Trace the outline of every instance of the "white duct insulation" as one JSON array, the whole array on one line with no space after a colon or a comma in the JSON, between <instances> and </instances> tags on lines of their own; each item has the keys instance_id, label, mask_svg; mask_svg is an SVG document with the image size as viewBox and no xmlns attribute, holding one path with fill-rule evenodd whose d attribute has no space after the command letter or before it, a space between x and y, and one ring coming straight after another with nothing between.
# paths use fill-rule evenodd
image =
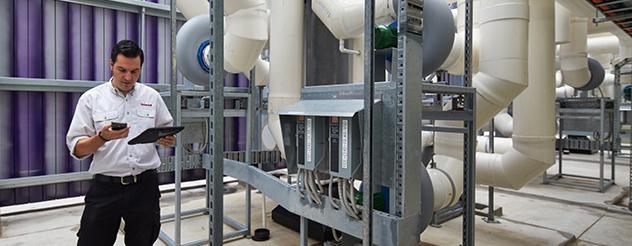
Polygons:
<instances>
[{"instance_id":1,"label":"white duct insulation","mask_svg":"<svg viewBox=\"0 0 632 246\"><path fill-rule=\"evenodd\" d=\"M570 37L571 33L570 24L571 13L562 5L556 2L555 5L555 44L565 44L570 42Z\"/></svg>"},{"instance_id":2,"label":"white duct insulation","mask_svg":"<svg viewBox=\"0 0 632 246\"><path fill-rule=\"evenodd\" d=\"M480 51L479 72L473 77L473 86L477 88L476 103L477 101L476 122L477 129L483 126L494 116L508 105L527 85L527 67L529 16L529 6L527 0L481 0L480 21ZM462 152L463 146L462 135L445 133L435 133L435 150L437 154L435 160L446 160L437 163L437 169L428 169L429 173L433 182L433 188L436 195L435 199L434 208L439 209L453 204L462 191L462 185L450 185L463 180ZM452 125L447 122L437 122L438 125ZM553 7L551 1L551 12ZM551 55L555 54L553 49Z\"/></svg>"},{"instance_id":3,"label":"white duct insulation","mask_svg":"<svg viewBox=\"0 0 632 246\"><path fill-rule=\"evenodd\" d=\"M264 0L243 0L239 1L230 1L228 15L225 19L224 52L224 70L233 73L243 73L248 74L257 63L258 76L257 83L261 84L263 79L267 77L267 66L264 61L259 61L259 56L268 39L268 26L269 14ZM194 83L204 86L208 85L208 51L209 22L208 13L208 2L203 0L183 0L176 3L178 7L189 20L183 26L178 33L177 48L177 60L180 70L187 79Z\"/></svg>"},{"instance_id":4,"label":"white duct insulation","mask_svg":"<svg viewBox=\"0 0 632 246\"><path fill-rule=\"evenodd\" d=\"M345 39L358 38L363 34L364 28L364 0L313 0L311 7L315 14L331 32L337 39ZM392 0L375 0L375 25L388 24L397 18L392 4Z\"/></svg>"},{"instance_id":5,"label":"white duct insulation","mask_svg":"<svg viewBox=\"0 0 632 246\"><path fill-rule=\"evenodd\" d=\"M620 41L619 52L619 61L623 58L627 58L632 57L632 46L627 46L624 42ZM624 84L628 84L632 83L632 75L621 75L621 83ZM621 70L625 70L625 68L630 68L629 64L628 66L626 66Z\"/></svg>"},{"instance_id":6,"label":"white duct insulation","mask_svg":"<svg viewBox=\"0 0 632 246\"><path fill-rule=\"evenodd\" d=\"M353 55L353 66L352 81L357 83L363 81L363 47L363 42L361 38L363 31L364 0L320 0L316 1L312 1L312 8L314 12L333 34L337 39L352 39L354 50L360 51L360 55ZM427 76L437 70L449 55L451 50L455 35L454 20L451 11L444 0L426 0L424 3L424 30L423 41L424 45L423 50L424 61L422 65L423 76ZM396 16L392 5L392 0L376 0L376 15L375 19L376 25L388 24L395 20Z\"/></svg>"},{"instance_id":7,"label":"white duct insulation","mask_svg":"<svg viewBox=\"0 0 632 246\"><path fill-rule=\"evenodd\" d=\"M587 39L587 21L585 18L571 17L571 33L570 40L568 43L560 45L560 60L563 82L568 85L574 88L580 88L586 85L586 84L590 79L590 72L588 68Z\"/></svg>"},{"instance_id":8,"label":"white duct insulation","mask_svg":"<svg viewBox=\"0 0 632 246\"><path fill-rule=\"evenodd\" d=\"M514 133L512 139L513 147L503 154L477 153L477 183L492 186L519 189L552 165L555 161L555 137L554 86L555 74L554 65L555 39L553 30L554 22L554 6L552 1L546 0L530 0L531 21L529 25L529 86L514 101L513 107L514 117Z\"/></svg>"},{"instance_id":9,"label":"white duct insulation","mask_svg":"<svg viewBox=\"0 0 632 246\"><path fill-rule=\"evenodd\" d=\"M282 154L285 159L285 153L279 116L277 111L282 107L295 103L299 100L301 89L303 85L304 75L304 51L303 47L304 43L303 27L304 9L304 2L295 0L270 0L270 8L273 13L270 20L270 63L268 119L268 127L274 139Z\"/></svg>"},{"instance_id":10,"label":"white duct insulation","mask_svg":"<svg viewBox=\"0 0 632 246\"><path fill-rule=\"evenodd\" d=\"M513 120L512 116L508 114L506 109L505 109L495 116L494 117L494 126L495 130L499 132L503 137L507 137L508 138L512 137L513 131Z\"/></svg>"},{"instance_id":11,"label":"white duct insulation","mask_svg":"<svg viewBox=\"0 0 632 246\"><path fill-rule=\"evenodd\" d=\"M447 71L452 74L464 74L464 44L465 34L464 30L465 26L465 17L464 19L465 4L465 0L459 0L457 3L457 17L455 18L457 21L457 33L455 36L451 50L448 56L440 67L442 69ZM473 73L478 73L479 49L480 45L479 44L480 35L479 28L479 20L480 1L476 0L474 3L473 20L474 18L473 40L472 55L472 69Z\"/></svg>"}]
</instances>

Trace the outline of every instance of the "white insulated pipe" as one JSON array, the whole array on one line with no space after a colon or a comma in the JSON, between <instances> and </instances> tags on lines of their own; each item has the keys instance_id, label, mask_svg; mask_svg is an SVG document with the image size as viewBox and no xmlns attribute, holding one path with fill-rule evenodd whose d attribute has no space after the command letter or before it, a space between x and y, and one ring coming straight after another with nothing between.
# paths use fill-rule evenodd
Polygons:
<instances>
[{"instance_id":1,"label":"white insulated pipe","mask_svg":"<svg viewBox=\"0 0 632 246\"><path fill-rule=\"evenodd\" d=\"M592 37L587 38L587 51L590 56L594 57L605 54L617 54L619 51L619 38L614 35L609 34L601 36L603 35Z\"/></svg>"},{"instance_id":2,"label":"white insulated pipe","mask_svg":"<svg viewBox=\"0 0 632 246\"><path fill-rule=\"evenodd\" d=\"M501 110L507 107L512 100L526 88L528 82L527 77L528 73L527 64L528 51L529 7L527 0L481 0L480 23L480 53L479 72L473 77L473 86L477 88L476 100L477 104L476 117L476 126L478 130ZM463 179L462 151L463 147L462 134L435 133L435 149L438 158L447 158L445 162L437 163L437 168L442 170L429 169L435 193L435 209L439 209L453 203L453 196L459 196L462 191L462 186L447 186L445 180L451 180L453 184ZM451 125L447 122L437 122L438 125ZM446 197L442 194L454 194Z\"/></svg>"},{"instance_id":3,"label":"white insulated pipe","mask_svg":"<svg viewBox=\"0 0 632 246\"><path fill-rule=\"evenodd\" d=\"M513 117L507 113L506 109L499 113L495 116L494 117L494 129L501 133L503 137L505 137L509 138L512 136L513 132Z\"/></svg>"},{"instance_id":4,"label":"white insulated pipe","mask_svg":"<svg viewBox=\"0 0 632 246\"><path fill-rule=\"evenodd\" d=\"M497 187L519 189L552 165L555 161L555 141L554 82L555 76L554 63L555 39L553 30L554 22L554 6L551 0L530 0L531 21L529 25L529 85L526 90L515 99L513 104L514 122L513 149L501 154L477 153L477 183Z\"/></svg>"},{"instance_id":5,"label":"white insulated pipe","mask_svg":"<svg viewBox=\"0 0 632 246\"><path fill-rule=\"evenodd\" d=\"M313 0L311 7L314 12L337 39L345 39L358 38L363 34L364 28L364 0ZM378 25L386 24L396 19L396 15L392 4L393 0L375 0L375 24Z\"/></svg>"},{"instance_id":6,"label":"white insulated pipe","mask_svg":"<svg viewBox=\"0 0 632 246\"><path fill-rule=\"evenodd\" d=\"M268 127L274 139L282 154L285 159L285 153L279 116L277 111L282 107L295 103L299 100L300 94L304 79L304 35L303 31L304 11L304 1L290 0L270 0L270 7L272 14L270 22L270 65L269 84Z\"/></svg>"},{"instance_id":7,"label":"white insulated pipe","mask_svg":"<svg viewBox=\"0 0 632 246\"><path fill-rule=\"evenodd\" d=\"M565 44L570 42L571 31L570 24L571 13L563 6L557 2L555 4L555 44Z\"/></svg>"},{"instance_id":8,"label":"white insulated pipe","mask_svg":"<svg viewBox=\"0 0 632 246\"><path fill-rule=\"evenodd\" d=\"M560 60L563 82L568 85L574 88L580 88L584 86L589 82L591 75L588 66L587 39L587 18L571 17L571 34L570 42L565 44L560 45Z\"/></svg>"}]
</instances>

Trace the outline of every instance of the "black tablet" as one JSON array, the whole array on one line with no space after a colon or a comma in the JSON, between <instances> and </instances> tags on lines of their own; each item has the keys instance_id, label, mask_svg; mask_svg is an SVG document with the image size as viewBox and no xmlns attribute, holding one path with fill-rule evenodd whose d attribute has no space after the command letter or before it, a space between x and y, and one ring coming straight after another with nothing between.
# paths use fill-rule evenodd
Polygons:
<instances>
[{"instance_id":1,"label":"black tablet","mask_svg":"<svg viewBox=\"0 0 632 246\"><path fill-rule=\"evenodd\" d=\"M136 137L128 142L129 145L139 144L152 143L156 142L159 139L163 137L176 134L184 129L184 126L179 126L177 127L162 127L150 128L146 130Z\"/></svg>"}]
</instances>

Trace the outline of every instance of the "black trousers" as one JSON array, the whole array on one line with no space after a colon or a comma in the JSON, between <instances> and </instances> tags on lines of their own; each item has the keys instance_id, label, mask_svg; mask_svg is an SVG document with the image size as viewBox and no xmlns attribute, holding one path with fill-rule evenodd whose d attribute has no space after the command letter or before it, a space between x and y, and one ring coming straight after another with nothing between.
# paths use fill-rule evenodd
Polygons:
<instances>
[{"instance_id":1,"label":"black trousers","mask_svg":"<svg viewBox=\"0 0 632 246\"><path fill-rule=\"evenodd\" d=\"M93 180L90 188L85 197L85 206L81 220L80 228L77 234L79 246L90 245L105 245L109 246L114 245L122 218L125 222L125 245L136 246L152 245L157 239L160 228L160 216L158 180L155 170L144 172L137 183L125 185L118 183Z\"/></svg>"}]
</instances>

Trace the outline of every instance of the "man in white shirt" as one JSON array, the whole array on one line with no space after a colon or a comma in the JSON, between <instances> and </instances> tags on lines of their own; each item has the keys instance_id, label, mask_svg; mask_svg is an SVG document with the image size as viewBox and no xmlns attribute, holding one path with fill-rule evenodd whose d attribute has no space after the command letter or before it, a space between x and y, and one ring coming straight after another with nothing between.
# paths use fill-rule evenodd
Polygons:
<instances>
[{"instance_id":1,"label":"man in white shirt","mask_svg":"<svg viewBox=\"0 0 632 246\"><path fill-rule=\"evenodd\" d=\"M113 47L110 60L112 76L109 82L100 85L85 92L80 98L67 135L67 144L72 156L80 160L93 156L89 171L94 177L90 188L85 198L85 206L78 235L78 245L113 245L122 219L125 220L125 245L152 245L157 238L160 228L160 215L158 181L155 169L161 164L154 143L146 144L128 145L127 142L148 128L172 125L173 119L159 93L151 88L136 82L140 76L144 58L143 51L131 40L122 40ZM169 147L175 144L175 136L167 136L156 141L162 146ZM118 130L112 129L112 122L126 123L128 127Z\"/></svg>"}]
</instances>

